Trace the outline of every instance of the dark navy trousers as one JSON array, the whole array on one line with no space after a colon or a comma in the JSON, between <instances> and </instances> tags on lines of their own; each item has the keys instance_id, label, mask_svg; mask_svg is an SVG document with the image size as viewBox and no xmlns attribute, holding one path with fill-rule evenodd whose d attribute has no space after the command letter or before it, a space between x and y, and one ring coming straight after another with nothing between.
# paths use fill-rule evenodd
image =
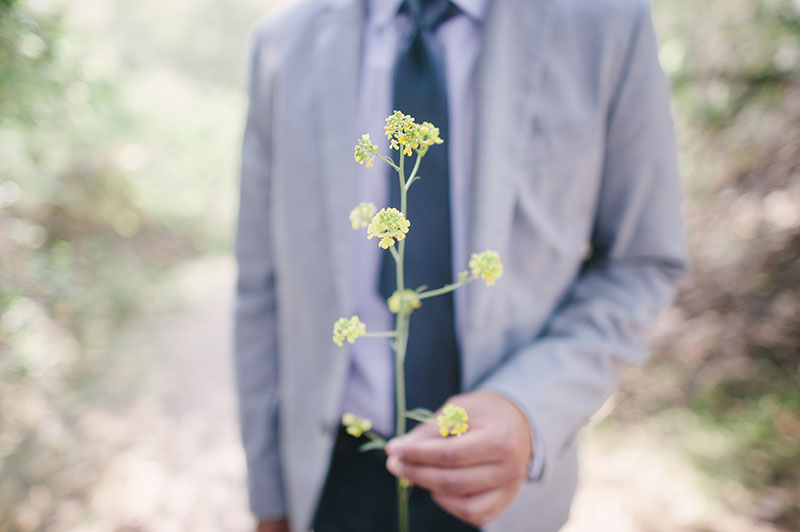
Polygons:
<instances>
[{"instance_id":1,"label":"dark navy trousers","mask_svg":"<svg viewBox=\"0 0 800 532\"><path fill-rule=\"evenodd\" d=\"M397 512L395 478L385 468L386 455L380 451L359 452L357 447L368 440L363 437L358 439L348 435L341 429L337 437L330 468L314 523L314 532L397 532ZM448 514L433 502L428 491L418 487L413 487L410 499L410 528L412 532L477 532L477 529Z\"/></svg>"}]
</instances>

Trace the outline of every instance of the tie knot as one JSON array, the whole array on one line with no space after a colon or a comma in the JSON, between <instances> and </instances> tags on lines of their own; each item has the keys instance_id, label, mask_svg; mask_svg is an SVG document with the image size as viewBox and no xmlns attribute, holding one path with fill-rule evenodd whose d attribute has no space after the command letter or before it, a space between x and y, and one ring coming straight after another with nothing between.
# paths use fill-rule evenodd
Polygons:
<instances>
[{"instance_id":1,"label":"tie knot","mask_svg":"<svg viewBox=\"0 0 800 532\"><path fill-rule=\"evenodd\" d=\"M400 12L408 14L414 21L419 30L434 31L445 21L459 12L458 7L449 0L404 0L400 8Z\"/></svg>"}]
</instances>

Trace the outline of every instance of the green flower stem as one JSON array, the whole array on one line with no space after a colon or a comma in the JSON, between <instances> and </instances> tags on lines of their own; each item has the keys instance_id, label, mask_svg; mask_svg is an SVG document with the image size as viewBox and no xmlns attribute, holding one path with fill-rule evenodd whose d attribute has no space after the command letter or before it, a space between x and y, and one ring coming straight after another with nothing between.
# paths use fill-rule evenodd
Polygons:
<instances>
[{"instance_id":1,"label":"green flower stem","mask_svg":"<svg viewBox=\"0 0 800 532\"><path fill-rule=\"evenodd\" d=\"M395 343L396 407L396 418L395 437L402 436L406 431L406 403L404 362L408 339L410 315L401 311L397 316L397 339ZM408 504L410 487L404 483L403 479L397 478L398 527L398 532L409 532L409 511ZM402 271L402 261L397 270Z\"/></svg>"},{"instance_id":2,"label":"green flower stem","mask_svg":"<svg viewBox=\"0 0 800 532\"><path fill-rule=\"evenodd\" d=\"M396 276L397 290L401 292L405 289L404 284L404 270L403 266L404 262L405 240L399 241L398 247L399 249L396 257Z\"/></svg>"},{"instance_id":3,"label":"green flower stem","mask_svg":"<svg viewBox=\"0 0 800 532\"><path fill-rule=\"evenodd\" d=\"M409 532L409 518L408 505L410 493L410 486L404 484L404 480L400 478L396 478L397 491L398 513L398 532Z\"/></svg>"},{"instance_id":4,"label":"green flower stem","mask_svg":"<svg viewBox=\"0 0 800 532\"><path fill-rule=\"evenodd\" d=\"M409 314L401 311L397 315L396 325L397 339L395 343L395 363L396 419L395 436L398 437L406 433L406 403L404 361L406 352L409 330ZM398 477L397 482L398 526L398 532L409 532L409 487ZM401 150L398 172L401 196L401 211L405 217L407 213L407 190L405 186L405 157ZM396 258L397 290L404 291L404 269L405 239L398 243L398 252Z\"/></svg>"},{"instance_id":5,"label":"green flower stem","mask_svg":"<svg viewBox=\"0 0 800 532\"><path fill-rule=\"evenodd\" d=\"M396 270L396 274L397 290L402 291L405 289L404 284L404 270L403 266L404 262L405 240L401 240L398 245L398 255L395 257L397 265ZM405 175L404 166L405 156L401 151L400 156L400 162L398 170L398 175L401 194L401 211L404 217L407 215L407 192L405 188Z\"/></svg>"},{"instance_id":6,"label":"green flower stem","mask_svg":"<svg viewBox=\"0 0 800 532\"><path fill-rule=\"evenodd\" d=\"M381 155L376 153L375 156L382 160L392 167L396 172L400 172L400 169L394 162L391 158L387 157Z\"/></svg>"},{"instance_id":7,"label":"green flower stem","mask_svg":"<svg viewBox=\"0 0 800 532\"><path fill-rule=\"evenodd\" d=\"M420 300L441 295L451 292L462 286L464 286L478 279L473 277L464 282L458 282L451 284L446 285L438 289L426 291L418 294L418 297Z\"/></svg>"},{"instance_id":8,"label":"green flower stem","mask_svg":"<svg viewBox=\"0 0 800 532\"><path fill-rule=\"evenodd\" d=\"M405 172L404 167L405 159L405 155L401 150L400 157L400 161L398 175L400 184L401 198L401 211L404 216L407 216L407 191L405 187Z\"/></svg>"},{"instance_id":9,"label":"green flower stem","mask_svg":"<svg viewBox=\"0 0 800 532\"><path fill-rule=\"evenodd\" d=\"M372 441L377 442L381 444L385 447L386 443L387 443L385 439L378 434L372 431L368 431L363 434Z\"/></svg>"},{"instance_id":10,"label":"green flower stem","mask_svg":"<svg viewBox=\"0 0 800 532\"><path fill-rule=\"evenodd\" d=\"M423 415L417 412L413 411L408 411L404 414L406 418L415 420L424 423L428 423L433 421L430 415Z\"/></svg>"},{"instance_id":11,"label":"green flower stem","mask_svg":"<svg viewBox=\"0 0 800 532\"><path fill-rule=\"evenodd\" d=\"M396 420L395 435L399 436L404 434L406 429L406 408L405 385L404 362L408 339L409 323L409 314L401 312L397 316L397 340L395 344L396 402L396 407L397 411Z\"/></svg>"},{"instance_id":12,"label":"green flower stem","mask_svg":"<svg viewBox=\"0 0 800 532\"><path fill-rule=\"evenodd\" d=\"M363 335L363 337L384 338L393 338L397 337L397 331L382 331L380 332L369 332Z\"/></svg>"},{"instance_id":13,"label":"green flower stem","mask_svg":"<svg viewBox=\"0 0 800 532\"><path fill-rule=\"evenodd\" d=\"M398 268L401 261L398 251L395 248L394 246L388 248L398 266Z\"/></svg>"},{"instance_id":14,"label":"green flower stem","mask_svg":"<svg viewBox=\"0 0 800 532\"><path fill-rule=\"evenodd\" d=\"M413 168L411 174L406 182L404 187L404 191L407 192L410 188L413 182L419 178L417 174L420 164L422 157L418 154Z\"/></svg>"}]
</instances>

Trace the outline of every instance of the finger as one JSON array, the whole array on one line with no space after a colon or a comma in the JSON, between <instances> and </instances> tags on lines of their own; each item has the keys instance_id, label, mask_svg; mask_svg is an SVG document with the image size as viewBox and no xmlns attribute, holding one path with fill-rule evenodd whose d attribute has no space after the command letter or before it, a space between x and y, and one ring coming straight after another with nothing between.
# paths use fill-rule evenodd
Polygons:
<instances>
[{"instance_id":1,"label":"finger","mask_svg":"<svg viewBox=\"0 0 800 532\"><path fill-rule=\"evenodd\" d=\"M515 491L511 489L496 489L478 494L467 496L462 496L433 493L432 497L435 503L446 511L465 522L477 527L481 527L497 518L510 501Z\"/></svg>"},{"instance_id":2,"label":"finger","mask_svg":"<svg viewBox=\"0 0 800 532\"><path fill-rule=\"evenodd\" d=\"M387 469L395 476L408 479L415 484L435 492L453 495L466 495L480 493L505 486L512 485L523 477L524 473L514 466L504 463L497 463L459 468L441 468L404 462L395 456L390 456L387 461Z\"/></svg>"},{"instance_id":3,"label":"finger","mask_svg":"<svg viewBox=\"0 0 800 532\"><path fill-rule=\"evenodd\" d=\"M412 430L400 437L394 439L391 441L412 441L437 437L437 436L441 438L438 431L438 427L435 423L429 422L420 422Z\"/></svg>"},{"instance_id":4,"label":"finger","mask_svg":"<svg viewBox=\"0 0 800 532\"><path fill-rule=\"evenodd\" d=\"M430 438L441 438L438 425L435 421L438 415L441 414L441 408L433 413L430 419L426 422L420 422L409 432L390 441L389 446L392 446L394 441L403 441L401 442ZM464 396L453 396L444 403L448 403L454 401L461 401ZM387 448L387 452L389 452L388 446Z\"/></svg>"},{"instance_id":5,"label":"finger","mask_svg":"<svg viewBox=\"0 0 800 532\"><path fill-rule=\"evenodd\" d=\"M489 431L476 430L457 437L443 438L437 434L430 437L419 435L413 438L400 438L391 441L387 447L386 452L391 456L395 456L404 462L441 467L463 467L503 461L507 447L504 442L498 442Z\"/></svg>"}]
</instances>

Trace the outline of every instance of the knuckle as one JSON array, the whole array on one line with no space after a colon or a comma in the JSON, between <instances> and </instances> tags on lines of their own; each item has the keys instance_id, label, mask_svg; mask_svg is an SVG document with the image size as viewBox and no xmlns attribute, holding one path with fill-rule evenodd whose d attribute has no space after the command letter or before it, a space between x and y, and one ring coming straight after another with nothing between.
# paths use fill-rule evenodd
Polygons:
<instances>
[{"instance_id":1,"label":"knuckle","mask_svg":"<svg viewBox=\"0 0 800 532\"><path fill-rule=\"evenodd\" d=\"M497 449L502 455L507 456L513 452L514 448L514 443L512 439L507 437L500 440L497 444Z\"/></svg>"}]
</instances>

